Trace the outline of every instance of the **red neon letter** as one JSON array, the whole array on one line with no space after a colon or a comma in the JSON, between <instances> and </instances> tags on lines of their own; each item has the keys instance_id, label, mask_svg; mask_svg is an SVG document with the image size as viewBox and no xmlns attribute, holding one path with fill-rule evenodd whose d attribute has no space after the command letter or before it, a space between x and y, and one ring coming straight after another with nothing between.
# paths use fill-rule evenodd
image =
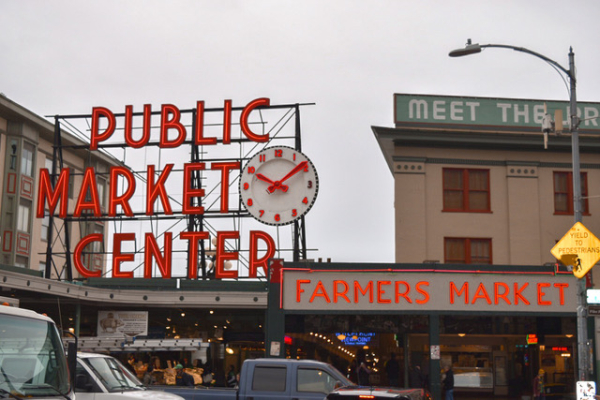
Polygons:
<instances>
[{"instance_id":1,"label":"red neon letter","mask_svg":"<svg viewBox=\"0 0 600 400\"><path fill-rule=\"evenodd\" d=\"M203 134L204 118L204 101L197 101L196 118L196 122L194 136L194 141L196 145L214 145L218 142L216 137L206 138L203 137L204 133Z\"/></svg>"},{"instance_id":2,"label":"red neon letter","mask_svg":"<svg viewBox=\"0 0 600 400\"><path fill-rule=\"evenodd\" d=\"M184 126L180 121L180 111L175 105L166 104L162 105L161 114L161 129L159 146L162 148L174 148L179 146L184 142L186 135L186 131ZM172 141L169 141L168 136L168 129L175 129L178 131L178 135L176 139ZM169 115L173 115L173 119L169 119Z\"/></svg>"},{"instance_id":3,"label":"red neon letter","mask_svg":"<svg viewBox=\"0 0 600 400\"><path fill-rule=\"evenodd\" d=\"M188 279L196 279L198 275L198 244L199 240L209 239L209 232L200 231L200 232L193 231L191 232L181 232L179 236L183 240L189 240L188 249L189 249L188 254Z\"/></svg>"},{"instance_id":4,"label":"red neon letter","mask_svg":"<svg viewBox=\"0 0 600 400\"><path fill-rule=\"evenodd\" d=\"M157 265L163 278L167 279L171 277L172 255L172 232L165 232L164 237L164 256L161 256L160 250L152 233L145 233L144 271L144 278L152 278L152 258L155 257Z\"/></svg>"},{"instance_id":5,"label":"red neon letter","mask_svg":"<svg viewBox=\"0 0 600 400\"><path fill-rule=\"evenodd\" d=\"M116 126L116 122L114 114L108 109L103 107L94 107L92 111L92 116L90 138L90 150L98 150L98 143L107 139L112 135L114 131ZM108 119L108 125L105 131L101 134L99 134L99 118L103 116Z\"/></svg>"},{"instance_id":6,"label":"red neon letter","mask_svg":"<svg viewBox=\"0 0 600 400\"><path fill-rule=\"evenodd\" d=\"M221 170L221 188L220 211L222 213L228 213L229 187L229 170L240 169L240 162L221 162L219 163L213 163L211 166L211 170Z\"/></svg>"},{"instance_id":7,"label":"red neon letter","mask_svg":"<svg viewBox=\"0 0 600 400\"><path fill-rule=\"evenodd\" d=\"M474 304L479 299L484 299L488 304L492 304L492 302L489 296L483 283L480 283L473 297L473 299L471 303Z\"/></svg>"},{"instance_id":8,"label":"red neon letter","mask_svg":"<svg viewBox=\"0 0 600 400\"><path fill-rule=\"evenodd\" d=\"M102 242L103 240L103 234L90 234L85 237L79 242L75 248L73 256L73 260L76 268L79 273L85 278L94 277L101 277L102 272L101 270L91 271L86 268L83 264L81 260L83 251L86 246L90 243L95 241Z\"/></svg>"},{"instance_id":9,"label":"red neon letter","mask_svg":"<svg viewBox=\"0 0 600 400\"><path fill-rule=\"evenodd\" d=\"M93 168L89 167L85 169L85 170L80 193L75 207L74 214L75 217L80 217L83 209L88 209L93 211L93 215L97 217L101 216L101 209L97 185ZM86 197L89 191L90 200L86 202Z\"/></svg>"},{"instance_id":10,"label":"red neon letter","mask_svg":"<svg viewBox=\"0 0 600 400\"><path fill-rule=\"evenodd\" d=\"M316 297L323 297L323 298L326 302L327 303L331 303L331 301L328 295L322 282L323 281L319 281L316 286L310 299L309 302L312 303Z\"/></svg>"},{"instance_id":11,"label":"red neon letter","mask_svg":"<svg viewBox=\"0 0 600 400\"><path fill-rule=\"evenodd\" d=\"M530 305L529 301L520 293L523 291L528 287L529 283L524 283L522 287L519 290L518 283L514 283L514 287L515 299L514 303L516 306L519 302L519 299L521 299L525 305Z\"/></svg>"},{"instance_id":12,"label":"red neon letter","mask_svg":"<svg viewBox=\"0 0 600 400\"><path fill-rule=\"evenodd\" d=\"M150 139L151 119L151 105L149 104L144 105L143 118L143 133L141 138L137 141L133 139L133 106L130 105L126 106L125 113L124 135L126 144L133 148L140 148L144 146L148 143Z\"/></svg>"},{"instance_id":13,"label":"red neon letter","mask_svg":"<svg viewBox=\"0 0 600 400\"><path fill-rule=\"evenodd\" d=\"M119 166L110 167L109 205L108 212L108 216L116 216L116 211L117 205L120 205L125 216L133 216L133 213L128 201L133 195L135 191L136 185L135 179L132 172L128 168ZM118 177L121 176L126 180L126 190L122 196L117 196L118 188Z\"/></svg>"},{"instance_id":14,"label":"red neon letter","mask_svg":"<svg viewBox=\"0 0 600 400\"><path fill-rule=\"evenodd\" d=\"M223 135L222 144L229 144L231 140L231 122L232 116L231 118L232 108L232 100L225 100L224 105L224 110L223 131Z\"/></svg>"},{"instance_id":15,"label":"red neon letter","mask_svg":"<svg viewBox=\"0 0 600 400\"><path fill-rule=\"evenodd\" d=\"M460 290L457 290L457 289L454 282L450 282L450 304L454 304L454 294L455 292L457 296L461 296L464 292L465 298L465 304L468 304L469 300L469 286L468 281L464 283Z\"/></svg>"},{"instance_id":16,"label":"red neon letter","mask_svg":"<svg viewBox=\"0 0 600 400\"><path fill-rule=\"evenodd\" d=\"M204 206L194 206L192 200L196 197L202 197L206 194L203 188L191 188L192 180L196 179L192 175L193 171L204 170L205 168L205 163L186 163L184 166L183 193L183 197L182 214L204 214Z\"/></svg>"},{"instance_id":17,"label":"red neon letter","mask_svg":"<svg viewBox=\"0 0 600 400\"><path fill-rule=\"evenodd\" d=\"M244 108L241 114L240 119L240 124L242 131L246 136L249 139L256 142L267 142L269 139L269 134L260 135L253 133L249 126L248 119L250 112L255 108L260 106L264 106L268 107L270 104L270 100L267 98L260 98L252 101Z\"/></svg>"},{"instance_id":18,"label":"red neon letter","mask_svg":"<svg viewBox=\"0 0 600 400\"><path fill-rule=\"evenodd\" d=\"M224 266L226 260L238 260L238 251L231 252L227 252L225 246L225 239L239 239L239 231L226 231L217 233L217 249L215 263L215 278L219 279L228 278L232 278L234 279L238 277L238 270L225 271L225 264Z\"/></svg>"},{"instance_id":19,"label":"red neon letter","mask_svg":"<svg viewBox=\"0 0 600 400\"><path fill-rule=\"evenodd\" d=\"M399 303L400 297L402 297L411 305L412 301L408 295L410 291L410 287L408 283L403 281L396 281L395 284L395 303ZM405 291L404 292L400 292L400 285L404 285L405 289Z\"/></svg>"},{"instance_id":20,"label":"red neon letter","mask_svg":"<svg viewBox=\"0 0 600 400\"><path fill-rule=\"evenodd\" d=\"M387 304L391 303L391 299L384 299L383 296L386 293L384 289L383 290L383 285L391 285L391 281L377 281L377 302L383 304Z\"/></svg>"},{"instance_id":21,"label":"red neon letter","mask_svg":"<svg viewBox=\"0 0 600 400\"><path fill-rule=\"evenodd\" d=\"M354 301L355 303L359 303L359 301L358 297L359 293L364 296L368 293L369 295L369 303L373 303L373 282L369 281L364 290L360 287L360 282L356 281L354 281Z\"/></svg>"},{"instance_id":22,"label":"red neon letter","mask_svg":"<svg viewBox=\"0 0 600 400\"><path fill-rule=\"evenodd\" d=\"M67 212L68 200L69 168L64 168L62 169L55 185L55 189L53 190L48 169L42 168L40 171L40 182L38 192L37 207L36 218L43 218L45 213L45 203L47 199L48 201L49 212L52 216L59 200L60 200L59 216L62 218L66 218Z\"/></svg>"},{"instance_id":23,"label":"red neon letter","mask_svg":"<svg viewBox=\"0 0 600 400\"><path fill-rule=\"evenodd\" d=\"M113 272L113 278L133 278L133 271L125 272L120 271L120 262L134 261L134 257L135 257L133 253L125 254L121 253L121 243L124 241L135 241L135 233L116 233L113 237L113 266L112 264Z\"/></svg>"},{"instance_id":24,"label":"red neon letter","mask_svg":"<svg viewBox=\"0 0 600 400\"><path fill-rule=\"evenodd\" d=\"M334 280L333 283L333 293L334 303L338 303L338 297L341 297L346 300L347 303L350 303L350 299L348 298L347 293L349 290L349 286L346 281L340 280ZM338 286L342 285L342 291L338 290Z\"/></svg>"},{"instance_id":25,"label":"red neon letter","mask_svg":"<svg viewBox=\"0 0 600 400\"><path fill-rule=\"evenodd\" d=\"M537 297L538 305L547 306L552 305L551 301L547 301L543 300L543 298L546 294L543 289L551 286L550 283L538 283L537 286Z\"/></svg>"},{"instance_id":26,"label":"red neon letter","mask_svg":"<svg viewBox=\"0 0 600 400\"><path fill-rule=\"evenodd\" d=\"M164 185L174 165L175 164L166 164L157 182L154 183L155 168L154 165L148 165L147 172L147 188L146 211L146 215L154 215L154 204L156 197L160 196L164 211L168 215L173 214L167 194Z\"/></svg>"},{"instance_id":27,"label":"red neon letter","mask_svg":"<svg viewBox=\"0 0 600 400\"><path fill-rule=\"evenodd\" d=\"M416 291L421 294L423 295L423 299L417 299L416 302L418 304L423 304L427 303L430 299L430 297L428 293L425 289L422 289L422 286L428 287L429 283L425 281L420 281L422 282L418 282L415 286Z\"/></svg>"},{"instance_id":28,"label":"red neon letter","mask_svg":"<svg viewBox=\"0 0 600 400\"><path fill-rule=\"evenodd\" d=\"M305 290L301 288L303 284L309 284L312 282L309 280L299 280L297 281L296 282L296 302L299 303L301 302L301 294L305 292Z\"/></svg>"},{"instance_id":29,"label":"red neon letter","mask_svg":"<svg viewBox=\"0 0 600 400\"><path fill-rule=\"evenodd\" d=\"M259 267L263 269L265 276L267 276L268 268L268 260L274 256L276 248L273 238L268 234L262 231L250 231L249 266L249 277L256 278L258 275L258 269ZM257 242L260 238L266 245L265 253L260 259L258 256L259 247Z\"/></svg>"},{"instance_id":30,"label":"red neon letter","mask_svg":"<svg viewBox=\"0 0 600 400\"><path fill-rule=\"evenodd\" d=\"M494 285L494 298L495 298L494 302L495 304L499 304L499 299L503 299L506 303L510 305L511 303L509 299L508 300L508 295L510 290L508 285L506 283L500 282L495 282ZM504 289L502 293L500 293L500 288Z\"/></svg>"},{"instance_id":31,"label":"red neon letter","mask_svg":"<svg viewBox=\"0 0 600 400\"><path fill-rule=\"evenodd\" d=\"M555 283L554 286L555 287L559 289L559 293L560 305L564 305L564 289L569 287L569 284L565 283Z\"/></svg>"}]
</instances>

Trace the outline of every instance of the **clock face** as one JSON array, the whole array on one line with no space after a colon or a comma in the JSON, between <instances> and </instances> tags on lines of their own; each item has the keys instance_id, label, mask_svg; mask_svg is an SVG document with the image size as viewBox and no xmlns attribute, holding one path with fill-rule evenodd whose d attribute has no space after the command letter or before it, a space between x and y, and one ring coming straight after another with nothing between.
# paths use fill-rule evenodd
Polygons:
<instances>
[{"instance_id":1,"label":"clock face","mask_svg":"<svg viewBox=\"0 0 600 400\"><path fill-rule=\"evenodd\" d=\"M239 191L241 199L249 213L256 219L266 224L273 225L283 225L291 223L307 213L312 206L316 198L318 190L318 177L313 164L304 154L290 147L284 146L275 146L264 149L252 157L245 166L241 174L239 184Z\"/></svg>"}]
</instances>

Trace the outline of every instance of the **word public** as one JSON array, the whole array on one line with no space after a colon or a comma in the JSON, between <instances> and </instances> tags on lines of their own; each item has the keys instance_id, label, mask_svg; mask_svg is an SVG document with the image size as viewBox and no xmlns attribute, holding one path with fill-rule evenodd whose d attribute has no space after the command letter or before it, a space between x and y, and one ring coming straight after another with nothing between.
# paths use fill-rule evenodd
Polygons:
<instances>
[{"instance_id":1,"label":"word public","mask_svg":"<svg viewBox=\"0 0 600 400\"><path fill-rule=\"evenodd\" d=\"M208 169L205 162L187 163L183 165L183 189L181 215L204 214L203 206L194 206L192 199L205 196L204 188L191 188L192 172L209 169L221 174L220 213L228 213L229 196L228 191L231 170L240 170L240 161L213 162ZM70 172L69 168L62 168L53 183L48 168L41 168L36 213L36 218L44 218L46 209L51 217L56 214L61 218L67 218ZM123 166L111 166L109 172L109 187L107 217L117 217L117 205L121 208L119 215L135 217L130 202L136 190L136 182L133 171ZM173 232L165 232L162 253L153 233L144 233L144 278L151 278L154 260L163 278L170 278L172 268ZM154 165L147 165L145 215L155 215L154 204L160 200L165 215L172 215L173 211L165 185L175 164L166 164L158 175ZM103 217L101 203L94 168L85 168L81 185L72 218ZM174 148L183 144L187 137L186 127L180 122L181 112L177 107L167 104L161 106L161 114L159 148ZM267 261L275 255L276 246L273 237L262 231L250 231L249 250L249 277L257 277L260 268L267 274ZM98 150L117 130L116 115L105 107L93 107L90 140L90 150ZM226 251L226 240L239 240L239 231L223 231L216 234L215 278L238 278L238 271L225 269L225 261L238 260L238 252ZM125 106L123 133L125 143L132 148L140 148L149 144L151 127L151 105L144 105L142 137L133 138L133 106ZM137 240L135 233L114 233L113 238L112 277L117 278L133 278L133 271L122 271L121 263L134 261L134 253L122 253L122 246L125 242ZM199 244L200 240L209 240L209 233L202 231L179 232L179 240L188 241L188 278L197 279ZM74 266L83 277L101 277L102 270L89 270L82 262L85 247L95 242L104 242L104 234L95 233L86 236L76 245L73 255ZM269 98L260 98L252 101L242 109L240 116L240 128L247 139L257 142L268 142L269 134L260 135L251 131L248 121L250 113L256 108L270 106ZM218 143L217 137L204 137L204 101L197 101L194 128L192 134L193 143L197 145L214 145ZM223 136L220 143L227 144L231 143L232 109L231 100L225 100L223 111ZM106 128L100 129L102 119L107 119ZM175 137L168 137L171 130L178 132ZM117 184L120 180L125 187L118 190ZM259 251L261 241L263 250Z\"/></svg>"}]
</instances>

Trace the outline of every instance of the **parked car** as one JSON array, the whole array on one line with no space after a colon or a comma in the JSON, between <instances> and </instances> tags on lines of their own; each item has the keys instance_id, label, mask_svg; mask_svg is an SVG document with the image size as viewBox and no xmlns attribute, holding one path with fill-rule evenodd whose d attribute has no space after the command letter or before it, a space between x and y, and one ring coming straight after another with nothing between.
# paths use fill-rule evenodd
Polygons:
<instances>
[{"instance_id":1,"label":"parked car","mask_svg":"<svg viewBox=\"0 0 600 400\"><path fill-rule=\"evenodd\" d=\"M206 388L201 386L193 387L169 386L162 386L154 388L176 394L187 400L218 399L245 400L289 400L293 399L302 400L321 400L334 389L346 385L354 385L339 370L327 363L309 360L282 359L266 358L264 359L248 359L243 363L237 388Z\"/></svg>"},{"instance_id":2,"label":"parked car","mask_svg":"<svg viewBox=\"0 0 600 400\"><path fill-rule=\"evenodd\" d=\"M77 353L77 363L75 381L75 394L77 400L183 400L180 396L162 391L154 390L149 390L121 363L116 359L108 355L80 352Z\"/></svg>"},{"instance_id":3,"label":"parked car","mask_svg":"<svg viewBox=\"0 0 600 400\"><path fill-rule=\"evenodd\" d=\"M433 400L429 392L423 389L407 389L391 387L377 387L355 386L346 386L334 390L326 396L325 400L362 400L366 399L375 400L397 399L406 400Z\"/></svg>"}]
</instances>

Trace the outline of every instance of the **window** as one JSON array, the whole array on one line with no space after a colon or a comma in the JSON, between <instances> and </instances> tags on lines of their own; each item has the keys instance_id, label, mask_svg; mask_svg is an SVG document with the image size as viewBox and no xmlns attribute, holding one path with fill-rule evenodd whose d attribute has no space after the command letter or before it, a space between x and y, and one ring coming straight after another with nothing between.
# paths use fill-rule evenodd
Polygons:
<instances>
[{"instance_id":1,"label":"window","mask_svg":"<svg viewBox=\"0 0 600 400\"><path fill-rule=\"evenodd\" d=\"M574 215L573 192L572 172L564 171L554 171L554 198L555 214L564 215ZM589 214L588 200L587 173L583 172L581 174L581 190L582 198L581 205L583 214Z\"/></svg>"},{"instance_id":2,"label":"window","mask_svg":"<svg viewBox=\"0 0 600 400\"><path fill-rule=\"evenodd\" d=\"M42 220L42 222L41 239L45 241L49 240L48 239L48 235L50 226L50 221L49 212L47 209Z\"/></svg>"},{"instance_id":3,"label":"window","mask_svg":"<svg viewBox=\"0 0 600 400\"><path fill-rule=\"evenodd\" d=\"M459 238L444 238L445 258L445 263L478 264L492 264L492 258L491 239Z\"/></svg>"},{"instance_id":4,"label":"window","mask_svg":"<svg viewBox=\"0 0 600 400\"><path fill-rule=\"evenodd\" d=\"M315 392L327 394L333 390L334 391L337 380L325 371L317 369L305 368L299 368L297 372L297 392Z\"/></svg>"},{"instance_id":5,"label":"window","mask_svg":"<svg viewBox=\"0 0 600 400\"><path fill-rule=\"evenodd\" d=\"M252 390L256 391L285 392L286 388L286 373L287 371L285 367L271 367L257 366L254 370L252 385Z\"/></svg>"},{"instance_id":6,"label":"window","mask_svg":"<svg viewBox=\"0 0 600 400\"><path fill-rule=\"evenodd\" d=\"M45 272L46 265L44 260L43 262L40 261L38 265L38 271L42 272L42 276L44 276Z\"/></svg>"},{"instance_id":7,"label":"window","mask_svg":"<svg viewBox=\"0 0 600 400\"><path fill-rule=\"evenodd\" d=\"M17 230L20 231L29 233L29 222L30 206L22 204L19 204L18 208L17 223Z\"/></svg>"},{"instance_id":8,"label":"window","mask_svg":"<svg viewBox=\"0 0 600 400\"><path fill-rule=\"evenodd\" d=\"M51 157L50 156L46 156L45 161L45 168L48 169L50 175L53 171L53 162Z\"/></svg>"},{"instance_id":9,"label":"window","mask_svg":"<svg viewBox=\"0 0 600 400\"><path fill-rule=\"evenodd\" d=\"M443 168L443 210L447 212L490 212L490 198L489 175L489 170Z\"/></svg>"},{"instance_id":10,"label":"window","mask_svg":"<svg viewBox=\"0 0 600 400\"><path fill-rule=\"evenodd\" d=\"M21 161L21 174L31 177L33 177L33 170L34 154L35 148L32 144L25 143L23 147Z\"/></svg>"}]
</instances>

